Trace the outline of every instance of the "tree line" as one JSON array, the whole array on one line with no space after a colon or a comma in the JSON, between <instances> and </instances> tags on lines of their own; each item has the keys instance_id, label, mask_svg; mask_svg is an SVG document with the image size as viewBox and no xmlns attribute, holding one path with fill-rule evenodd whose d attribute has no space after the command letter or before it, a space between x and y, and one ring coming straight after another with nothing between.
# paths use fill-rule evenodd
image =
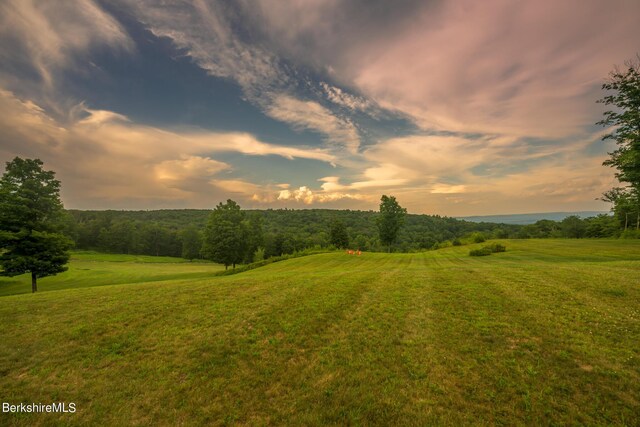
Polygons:
<instances>
[{"instance_id":1,"label":"tree line","mask_svg":"<svg viewBox=\"0 0 640 427\"><path fill-rule=\"evenodd\" d=\"M587 218L569 216L562 221L542 220L529 225L478 223L440 216L406 214L395 240L390 246L381 240L377 220L381 213L374 211L312 209L306 210L268 209L264 210L241 210L242 224L235 227L235 233L255 240L251 244L252 251L245 252L242 262L253 261L256 249L261 248L260 257L267 258L309 249L349 248L367 251L385 251L410 252L435 249L445 244L480 234L486 238L599 238L636 237L635 229L624 230L624 218L614 215L603 215ZM91 211L69 210L64 232L75 242L76 248L106 252L184 257L188 259L203 258L202 248L206 229L211 210L108 211Z\"/></svg>"},{"instance_id":2,"label":"tree line","mask_svg":"<svg viewBox=\"0 0 640 427\"><path fill-rule=\"evenodd\" d=\"M624 69L615 68L601 88L608 94L597 102L612 107L598 123L610 131L602 139L614 141L617 147L602 164L616 169L615 175L621 185L604 193L601 199L613 203L613 214L584 219L572 215L559 222L544 220L528 226L468 222L439 216L408 215L393 196L382 195L379 212L309 210L293 211L287 209L245 212L232 200L219 204L212 212L201 210L125 212L107 211L65 211L59 196L60 184L53 171L45 171L41 160L16 158L7 164L0 181L0 274L8 276L30 273L33 293L37 290L37 278L65 272L71 246L112 252L180 256L191 259L202 257L222 263L227 266L290 253L307 248L348 247L372 251L407 251L437 249L443 246L462 244L461 237L478 243L486 238L605 237L625 237L640 238L640 56L639 61L626 63Z\"/></svg>"}]
</instances>

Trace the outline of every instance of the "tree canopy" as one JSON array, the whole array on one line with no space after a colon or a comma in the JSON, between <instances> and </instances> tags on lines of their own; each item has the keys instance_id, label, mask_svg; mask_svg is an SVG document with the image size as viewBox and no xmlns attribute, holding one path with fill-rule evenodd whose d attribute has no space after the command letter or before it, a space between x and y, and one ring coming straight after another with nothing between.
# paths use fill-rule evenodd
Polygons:
<instances>
[{"instance_id":1,"label":"tree canopy","mask_svg":"<svg viewBox=\"0 0 640 427\"><path fill-rule=\"evenodd\" d=\"M0 240L2 275L10 276L31 273L32 283L32 292L37 292L37 279L65 271L69 257L68 250L73 243L60 232L63 226L64 215L63 206L59 196L60 184L53 171L44 171L41 159L22 159L17 157L12 161L6 163L6 169L0 181Z\"/></svg>"},{"instance_id":2,"label":"tree canopy","mask_svg":"<svg viewBox=\"0 0 640 427\"><path fill-rule=\"evenodd\" d=\"M597 102L614 108L604 112L604 118L596 124L610 128L611 132L603 136L603 140L614 140L618 148L609 154L609 158L602 164L617 169L616 178L628 186L615 188L605 193L603 199L614 203L614 211L627 228L630 214L636 218L636 229L640 228L640 56L636 62L628 61L624 69L616 68L611 72L608 81L602 85L602 89L609 93Z\"/></svg>"},{"instance_id":3,"label":"tree canopy","mask_svg":"<svg viewBox=\"0 0 640 427\"><path fill-rule=\"evenodd\" d=\"M399 232L404 222L407 210L399 205L395 197L383 195L381 198L380 209L380 214L377 219L377 223L379 231L380 240L383 245L387 246L389 252L390 252L392 244L397 240Z\"/></svg>"},{"instance_id":4,"label":"tree canopy","mask_svg":"<svg viewBox=\"0 0 640 427\"><path fill-rule=\"evenodd\" d=\"M343 221L337 218L334 218L331 223L329 237L330 243L337 248L343 249L349 247L349 237L347 229Z\"/></svg>"},{"instance_id":5,"label":"tree canopy","mask_svg":"<svg viewBox=\"0 0 640 427\"><path fill-rule=\"evenodd\" d=\"M244 213L236 202L230 199L225 203L219 203L211 213L205 228L202 252L204 257L213 261L223 264L227 267L231 264L235 269L235 265L243 261L246 251L247 246L246 231L246 225L244 222Z\"/></svg>"}]
</instances>

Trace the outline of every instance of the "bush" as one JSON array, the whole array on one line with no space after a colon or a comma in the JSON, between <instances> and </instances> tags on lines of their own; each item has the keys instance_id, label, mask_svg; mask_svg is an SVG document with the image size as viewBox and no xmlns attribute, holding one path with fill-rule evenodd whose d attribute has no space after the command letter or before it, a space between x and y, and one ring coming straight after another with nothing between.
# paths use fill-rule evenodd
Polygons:
<instances>
[{"instance_id":1,"label":"bush","mask_svg":"<svg viewBox=\"0 0 640 427\"><path fill-rule=\"evenodd\" d=\"M506 251L506 246L503 245L499 243L494 243L486 247L490 248L493 253L504 252Z\"/></svg>"},{"instance_id":2,"label":"bush","mask_svg":"<svg viewBox=\"0 0 640 427\"><path fill-rule=\"evenodd\" d=\"M453 240L452 243L453 246L461 246L462 244L462 242L457 238Z\"/></svg>"},{"instance_id":3,"label":"bush","mask_svg":"<svg viewBox=\"0 0 640 427\"><path fill-rule=\"evenodd\" d=\"M264 248L260 247L258 247L255 252L253 256L253 262L257 262L261 261L265 259L265 252Z\"/></svg>"},{"instance_id":4,"label":"bush","mask_svg":"<svg viewBox=\"0 0 640 427\"><path fill-rule=\"evenodd\" d=\"M485 236L481 233L473 233L473 235L471 237L473 242L476 243L482 243L486 241Z\"/></svg>"},{"instance_id":5,"label":"bush","mask_svg":"<svg viewBox=\"0 0 640 427\"><path fill-rule=\"evenodd\" d=\"M469 253L470 256L486 256L491 255L492 251L489 247L483 247L483 248L471 250Z\"/></svg>"},{"instance_id":6,"label":"bush","mask_svg":"<svg viewBox=\"0 0 640 427\"><path fill-rule=\"evenodd\" d=\"M620 238L625 239L636 239L640 238L640 230L628 229L626 230L625 230L621 233Z\"/></svg>"},{"instance_id":7,"label":"bush","mask_svg":"<svg viewBox=\"0 0 640 427\"><path fill-rule=\"evenodd\" d=\"M470 250L469 255L472 256L485 256L489 255L493 253L502 252L506 252L506 246L499 243L493 243L493 244L485 246L479 249Z\"/></svg>"}]
</instances>

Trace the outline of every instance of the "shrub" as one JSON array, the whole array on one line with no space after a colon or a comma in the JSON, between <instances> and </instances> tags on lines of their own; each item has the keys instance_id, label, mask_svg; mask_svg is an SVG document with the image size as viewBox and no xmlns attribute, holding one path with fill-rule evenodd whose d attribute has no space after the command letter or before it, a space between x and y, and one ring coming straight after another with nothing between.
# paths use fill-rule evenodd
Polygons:
<instances>
[{"instance_id":1,"label":"shrub","mask_svg":"<svg viewBox=\"0 0 640 427\"><path fill-rule=\"evenodd\" d=\"M481 243L486 241L485 236L481 233L473 233L473 235L471 237L473 242L476 243Z\"/></svg>"},{"instance_id":2,"label":"shrub","mask_svg":"<svg viewBox=\"0 0 640 427\"><path fill-rule=\"evenodd\" d=\"M469 255L472 256L485 256L489 255L493 253L502 252L506 252L506 246L499 243L493 243L493 244L485 246L479 249L470 250Z\"/></svg>"},{"instance_id":3,"label":"shrub","mask_svg":"<svg viewBox=\"0 0 640 427\"><path fill-rule=\"evenodd\" d=\"M457 238L453 240L452 243L453 246L461 246L462 244L462 242Z\"/></svg>"},{"instance_id":4,"label":"shrub","mask_svg":"<svg viewBox=\"0 0 640 427\"><path fill-rule=\"evenodd\" d=\"M470 256L486 256L491 255L492 251L489 247L483 247L483 248L471 250L469 253Z\"/></svg>"},{"instance_id":5,"label":"shrub","mask_svg":"<svg viewBox=\"0 0 640 427\"><path fill-rule=\"evenodd\" d=\"M253 256L253 260L254 262L258 262L264 260L265 258L265 252L264 248L260 247L258 247L255 252Z\"/></svg>"},{"instance_id":6,"label":"shrub","mask_svg":"<svg viewBox=\"0 0 640 427\"><path fill-rule=\"evenodd\" d=\"M503 245L499 243L494 243L486 247L490 248L493 253L504 252L506 251L506 246Z\"/></svg>"},{"instance_id":7,"label":"shrub","mask_svg":"<svg viewBox=\"0 0 640 427\"><path fill-rule=\"evenodd\" d=\"M626 230L625 230L621 233L620 238L625 239L636 239L640 238L640 230L628 229Z\"/></svg>"}]
</instances>

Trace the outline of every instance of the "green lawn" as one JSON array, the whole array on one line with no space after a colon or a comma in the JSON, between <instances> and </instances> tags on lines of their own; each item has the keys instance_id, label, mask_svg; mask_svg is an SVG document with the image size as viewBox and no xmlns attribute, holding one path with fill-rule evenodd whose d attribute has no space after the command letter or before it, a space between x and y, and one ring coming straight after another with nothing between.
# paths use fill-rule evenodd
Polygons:
<instances>
[{"instance_id":1,"label":"green lawn","mask_svg":"<svg viewBox=\"0 0 640 427\"><path fill-rule=\"evenodd\" d=\"M224 270L223 265L205 262L190 262L182 258L158 257L139 255L102 254L84 251L74 251L72 255L68 271L54 276L38 279L38 292L42 292L72 288L80 288L118 284L126 284L176 279L197 279L210 277L212 273ZM31 278L29 274L11 278L5 277L0 277L0 296L27 293L31 293Z\"/></svg>"},{"instance_id":2,"label":"green lawn","mask_svg":"<svg viewBox=\"0 0 640 427\"><path fill-rule=\"evenodd\" d=\"M280 262L233 276L171 280L0 297L0 388L3 402L76 402L76 414L0 414L0 424L36 425L63 424L118 425L242 424L247 425L468 425L487 424L510 425L640 425L640 241L572 240L505 241L508 251L485 257L468 257L468 250L482 245L456 247L419 254L364 254L360 257L337 253L321 254ZM160 264L162 269L181 268L183 264ZM80 284L84 270L75 269L76 279ZM120 264L105 261L110 270Z\"/></svg>"}]
</instances>

